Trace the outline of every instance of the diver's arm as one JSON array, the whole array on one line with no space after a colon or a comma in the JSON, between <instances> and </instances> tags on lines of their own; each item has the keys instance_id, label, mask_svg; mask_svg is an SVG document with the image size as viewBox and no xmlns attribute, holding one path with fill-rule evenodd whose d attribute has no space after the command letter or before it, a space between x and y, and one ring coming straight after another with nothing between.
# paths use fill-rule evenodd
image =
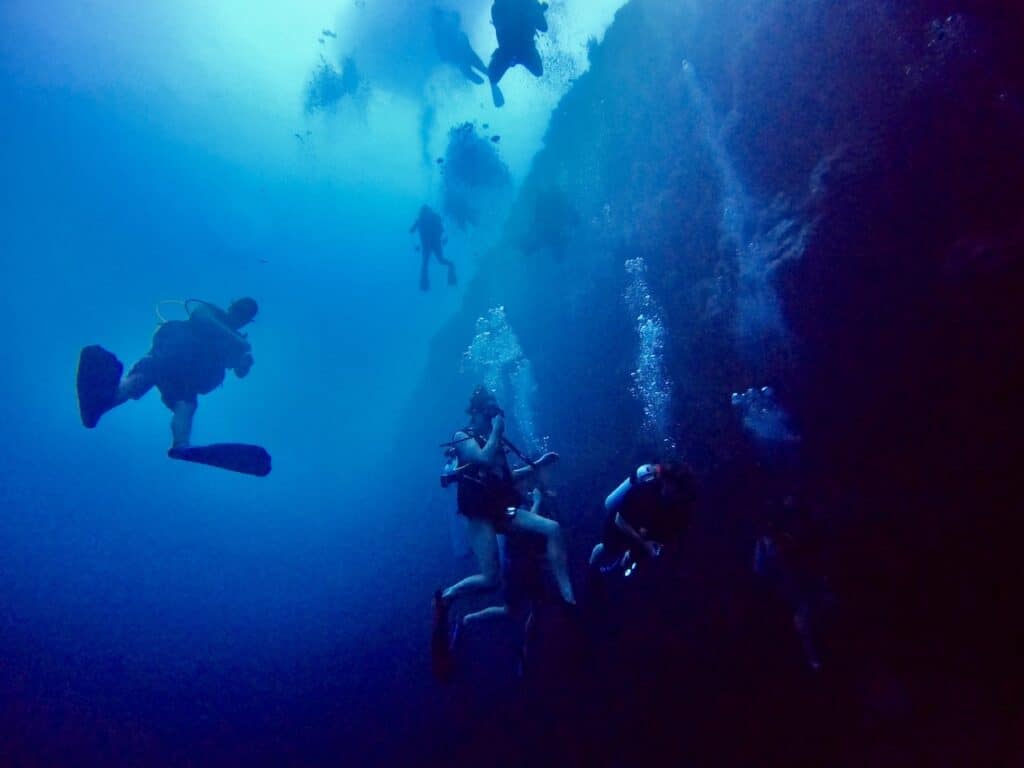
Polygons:
<instances>
[{"instance_id":1,"label":"diver's arm","mask_svg":"<svg viewBox=\"0 0 1024 768\"><path fill-rule=\"evenodd\" d=\"M512 471L513 479L517 481L524 478L539 469L558 461L560 457L556 452L546 452L534 462L521 467L517 468Z\"/></svg>"},{"instance_id":2,"label":"diver's arm","mask_svg":"<svg viewBox=\"0 0 1024 768\"><path fill-rule=\"evenodd\" d=\"M473 464L492 464L502 444L502 436L505 432L505 421L499 416L495 416L494 425L486 442L480 447L475 440L464 432L456 432L455 437L457 451L461 460Z\"/></svg>"},{"instance_id":3,"label":"diver's arm","mask_svg":"<svg viewBox=\"0 0 1024 768\"><path fill-rule=\"evenodd\" d=\"M240 359L251 351L251 346L240 334L229 326L208 306L204 303L200 303L190 316L193 319L204 324L208 328L214 330L222 339L227 341L233 353Z\"/></svg>"},{"instance_id":4,"label":"diver's arm","mask_svg":"<svg viewBox=\"0 0 1024 768\"><path fill-rule=\"evenodd\" d=\"M618 528L641 546L646 548L648 542L621 514L617 512L614 519L615 525Z\"/></svg>"},{"instance_id":5,"label":"diver's arm","mask_svg":"<svg viewBox=\"0 0 1024 768\"><path fill-rule=\"evenodd\" d=\"M409 230L410 234L414 232L419 229L420 225L420 221L418 218L412 225Z\"/></svg>"},{"instance_id":6,"label":"diver's arm","mask_svg":"<svg viewBox=\"0 0 1024 768\"><path fill-rule=\"evenodd\" d=\"M504 422L500 416L496 416L493 421L492 431L484 446L480 447L475 440L471 438L464 432L457 432L455 436L456 449L462 461L475 464L488 465L492 463L501 444L501 440L504 430Z\"/></svg>"}]
</instances>

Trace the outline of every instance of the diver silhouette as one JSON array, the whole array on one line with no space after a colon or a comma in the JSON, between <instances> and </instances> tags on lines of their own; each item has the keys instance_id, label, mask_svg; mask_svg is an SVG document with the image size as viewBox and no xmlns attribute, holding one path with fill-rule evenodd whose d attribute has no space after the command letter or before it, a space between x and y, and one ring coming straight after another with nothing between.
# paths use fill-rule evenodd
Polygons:
<instances>
[{"instance_id":1,"label":"diver silhouette","mask_svg":"<svg viewBox=\"0 0 1024 768\"><path fill-rule=\"evenodd\" d=\"M232 369L238 378L246 378L254 363L251 346L241 329L253 320L258 311L257 303L251 297L234 301L225 311L207 302L192 299L182 302L188 314L188 320L162 322L154 334L150 351L132 367L122 380L123 366L114 354L96 344L81 349L77 374L77 389L81 420L86 428L94 429L104 414L130 400L138 400L156 386L163 402L172 412L172 445L167 454L170 458L204 464L247 474L265 476L271 471L271 457L261 446L232 443L194 446L190 443L193 420L200 395L208 394L223 383L227 369Z\"/></svg>"},{"instance_id":2,"label":"diver silhouette","mask_svg":"<svg viewBox=\"0 0 1024 768\"><path fill-rule=\"evenodd\" d=\"M536 77L543 76L543 64L536 43L536 32L547 32L548 26L545 16L549 4L533 0L495 0L490 11L497 38L498 46L492 55L488 70L495 107L502 107L505 100L498 85L508 70L517 64L523 66Z\"/></svg>"},{"instance_id":3,"label":"diver silhouette","mask_svg":"<svg viewBox=\"0 0 1024 768\"><path fill-rule=\"evenodd\" d=\"M448 268L448 284L452 286L457 284L455 264L444 257L443 251L444 239L444 229L442 217L427 205L422 205L418 217L409 230L410 233L418 231L420 238L422 258L420 282L420 290L427 291L430 287L428 267L431 254L435 255L439 263Z\"/></svg>"},{"instance_id":4,"label":"diver silhouette","mask_svg":"<svg viewBox=\"0 0 1024 768\"><path fill-rule=\"evenodd\" d=\"M447 11L435 6L431 10L431 25L435 47L441 60L455 67L469 80L476 84L483 84L488 71L486 66L473 49L466 34L461 27L461 17L457 11Z\"/></svg>"}]
</instances>

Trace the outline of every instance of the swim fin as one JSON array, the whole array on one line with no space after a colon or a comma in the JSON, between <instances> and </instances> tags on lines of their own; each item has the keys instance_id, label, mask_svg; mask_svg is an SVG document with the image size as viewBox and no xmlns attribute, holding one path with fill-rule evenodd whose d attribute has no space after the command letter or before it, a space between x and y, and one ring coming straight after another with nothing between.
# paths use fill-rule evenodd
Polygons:
<instances>
[{"instance_id":1,"label":"swim fin","mask_svg":"<svg viewBox=\"0 0 1024 768\"><path fill-rule=\"evenodd\" d=\"M96 427L102 415L114 407L117 391L123 371L123 365L114 354L98 345L90 345L81 349L76 379L77 391L81 419L84 426L90 429Z\"/></svg>"},{"instance_id":2,"label":"swim fin","mask_svg":"<svg viewBox=\"0 0 1024 768\"><path fill-rule=\"evenodd\" d=\"M505 99L498 85L492 82L491 87L492 99L495 107L499 108L503 107L505 103Z\"/></svg>"},{"instance_id":3,"label":"swim fin","mask_svg":"<svg viewBox=\"0 0 1024 768\"><path fill-rule=\"evenodd\" d=\"M190 446L182 448L173 448L168 451L169 458L203 464L231 471L262 477L267 476L271 471L271 456L264 448L254 445L231 443L223 443L204 446Z\"/></svg>"},{"instance_id":4,"label":"swim fin","mask_svg":"<svg viewBox=\"0 0 1024 768\"><path fill-rule=\"evenodd\" d=\"M448 608L439 589L434 594L433 608L434 616L434 624L431 637L432 670L435 677L440 683L449 683L453 677L454 667L449 638L448 621Z\"/></svg>"}]
</instances>

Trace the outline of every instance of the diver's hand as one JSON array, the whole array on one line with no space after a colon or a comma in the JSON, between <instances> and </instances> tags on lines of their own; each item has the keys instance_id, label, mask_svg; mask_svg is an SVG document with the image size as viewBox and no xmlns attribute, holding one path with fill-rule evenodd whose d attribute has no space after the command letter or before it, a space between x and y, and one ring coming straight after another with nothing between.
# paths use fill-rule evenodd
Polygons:
<instances>
[{"instance_id":1,"label":"diver's hand","mask_svg":"<svg viewBox=\"0 0 1024 768\"><path fill-rule=\"evenodd\" d=\"M661 554L663 547L660 543L649 540L644 541L644 548L648 556L652 558L658 558Z\"/></svg>"},{"instance_id":2,"label":"diver's hand","mask_svg":"<svg viewBox=\"0 0 1024 768\"><path fill-rule=\"evenodd\" d=\"M537 507L541 504L544 496L543 492L538 488L534 488L531 493L531 498L534 506Z\"/></svg>"},{"instance_id":3,"label":"diver's hand","mask_svg":"<svg viewBox=\"0 0 1024 768\"><path fill-rule=\"evenodd\" d=\"M492 430L499 438L503 436L505 427L505 422L503 414L498 414L493 417L491 424L492 424Z\"/></svg>"},{"instance_id":4,"label":"diver's hand","mask_svg":"<svg viewBox=\"0 0 1024 768\"><path fill-rule=\"evenodd\" d=\"M246 352L234 369L236 376L241 379L246 377L249 373L254 363L254 358L250 352Z\"/></svg>"}]
</instances>

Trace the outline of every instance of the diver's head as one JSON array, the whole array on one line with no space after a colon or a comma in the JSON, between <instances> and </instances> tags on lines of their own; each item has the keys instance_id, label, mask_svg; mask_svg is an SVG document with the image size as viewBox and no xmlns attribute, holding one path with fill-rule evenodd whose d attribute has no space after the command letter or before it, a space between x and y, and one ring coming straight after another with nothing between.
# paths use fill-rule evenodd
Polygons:
<instances>
[{"instance_id":1,"label":"diver's head","mask_svg":"<svg viewBox=\"0 0 1024 768\"><path fill-rule=\"evenodd\" d=\"M419 214L420 218L428 216L431 212L431 209L429 205L425 204L421 206Z\"/></svg>"},{"instance_id":2,"label":"diver's head","mask_svg":"<svg viewBox=\"0 0 1024 768\"><path fill-rule=\"evenodd\" d=\"M661 462L658 466L658 478L661 482L661 497L672 504L690 504L696 499L696 482L692 469L684 463L670 459Z\"/></svg>"},{"instance_id":3,"label":"diver's head","mask_svg":"<svg viewBox=\"0 0 1024 768\"><path fill-rule=\"evenodd\" d=\"M480 431L488 430L494 417L503 413L493 393L485 386L481 384L476 387L471 396L467 410L471 420L471 426Z\"/></svg>"},{"instance_id":4,"label":"diver's head","mask_svg":"<svg viewBox=\"0 0 1024 768\"><path fill-rule=\"evenodd\" d=\"M231 327L237 331L252 321L258 312L258 307L257 303L253 298L245 297L240 299L233 301L226 311L228 321Z\"/></svg>"}]
</instances>

